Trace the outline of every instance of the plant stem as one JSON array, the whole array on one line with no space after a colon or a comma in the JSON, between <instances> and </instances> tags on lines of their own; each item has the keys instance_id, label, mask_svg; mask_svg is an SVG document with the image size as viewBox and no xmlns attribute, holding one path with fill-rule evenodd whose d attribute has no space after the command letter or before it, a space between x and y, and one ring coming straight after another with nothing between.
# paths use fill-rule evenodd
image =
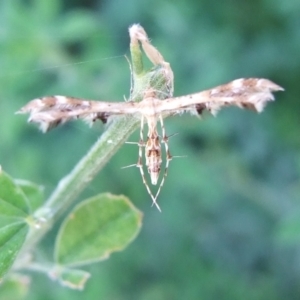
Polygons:
<instances>
[{"instance_id":1,"label":"plant stem","mask_svg":"<svg viewBox=\"0 0 300 300\"><path fill-rule=\"evenodd\" d=\"M112 122L107 129L89 151L77 164L74 168L68 175L61 179L56 188L50 196L44 206L36 212L34 216L41 225L42 226L32 227L25 246L26 252L34 247L45 234L52 226L55 221L70 205L78 196L96 175L110 159L124 143L130 135L138 126L140 122L137 118L123 117L117 117L117 119Z\"/></svg>"},{"instance_id":2,"label":"plant stem","mask_svg":"<svg viewBox=\"0 0 300 300\"><path fill-rule=\"evenodd\" d=\"M51 208L56 215L58 210L62 210L64 206L69 206L69 202L73 200L89 183L117 151L125 142L129 136L137 127L140 122L137 118L121 117L112 123L90 150L85 157L82 158L75 167L70 174L69 174L60 181L57 188L50 197L46 203L45 208ZM63 198L64 203L60 202Z\"/></svg>"}]
</instances>

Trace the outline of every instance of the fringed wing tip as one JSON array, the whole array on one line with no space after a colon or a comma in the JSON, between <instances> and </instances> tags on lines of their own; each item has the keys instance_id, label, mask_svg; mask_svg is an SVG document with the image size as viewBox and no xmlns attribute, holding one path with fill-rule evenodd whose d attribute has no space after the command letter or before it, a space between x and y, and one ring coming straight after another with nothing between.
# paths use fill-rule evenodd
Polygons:
<instances>
[{"instance_id":1,"label":"fringed wing tip","mask_svg":"<svg viewBox=\"0 0 300 300\"><path fill-rule=\"evenodd\" d=\"M28 106L29 102L28 104L24 106L14 113L17 114L23 114L30 113L32 109L30 108L28 108Z\"/></svg>"},{"instance_id":2,"label":"fringed wing tip","mask_svg":"<svg viewBox=\"0 0 300 300\"><path fill-rule=\"evenodd\" d=\"M42 98L37 98L35 99L34 99L29 102L15 113L16 114L22 114L38 112L42 110L48 105L50 105ZM45 97L47 101L48 97Z\"/></svg>"},{"instance_id":3,"label":"fringed wing tip","mask_svg":"<svg viewBox=\"0 0 300 300\"><path fill-rule=\"evenodd\" d=\"M284 91L282 87L267 79L251 78L242 79L237 79L227 84L219 86L210 90L199 93L200 94L205 93L203 97L207 97L207 101L203 100L199 96L200 101L194 107L193 113L202 114L205 109L214 116L224 107L233 106L254 111L260 114L269 101L274 101L275 99L273 93L279 91ZM197 101L197 96L193 98ZM190 99L193 99L191 96Z\"/></svg>"},{"instance_id":4,"label":"fringed wing tip","mask_svg":"<svg viewBox=\"0 0 300 300\"><path fill-rule=\"evenodd\" d=\"M51 128L49 125L49 123L41 122L43 123L39 123L39 130L43 133L47 133Z\"/></svg>"},{"instance_id":5,"label":"fringed wing tip","mask_svg":"<svg viewBox=\"0 0 300 300\"><path fill-rule=\"evenodd\" d=\"M28 123L36 123L38 126L40 131L41 131L44 133L48 132L51 129L58 126L59 124L64 123L60 120L55 120L51 119L46 115L42 113L33 113L29 116L28 121Z\"/></svg>"},{"instance_id":6,"label":"fringed wing tip","mask_svg":"<svg viewBox=\"0 0 300 300\"><path fill-rule=\"evenodd\" d=\"M28 113L29 115L28 122L33 122L38 124L41 131L46 132L55 127L68 121L76 119L82 119L91 126L92 126L95 121L100 120L105 124L110 114L107 112L92 112L92 101L88 101L76 98L67 97L63 96L46 96L48 97L39 98L32 100L18 111L15 113L19 114L23 114Z\"/></svg>"},{"instance_id":7,"label":"fringed wing tip","mask_svg":"<svg viewBox=\"0 0 300 300\"><path fill-rule=\"evenodd\" d=\"M260 86L264 86L262 87L269 89L271 91L284 91L284 88L276 84L270 80L266 79L260 79L261 83ZM273 98L272 100L274 100Z\"/></svg>"},{"instance_id":8,"label":"fringed wing tip","mask_svg":"<svg viewBox=\"0 0 300 300\"><path fill-rule=\"evenodd\" d=\"M252 110L260 114L269 101L274 101L275 99L273 92L281 91L285 90L282 87L267 79L261 78L249 78L247 79L238 79L226 85L225 84L225 89L221 87L220 91L223 92L228 93L232 98L230 102L238 107ZM217 87L214 91L218 91Z\"/></svg>"},{"instance_id":9,"label":"fringed wing tip","mask_svg":"<svg viewBox=\"0 0 300 300\"><path fill-rule=\"evenodd\" d=\"M261 91L251 97L250 96L250 102L252 102L254 107L254 109L257 113L261 113L269 101L274 101L275 99L273 92L282 91L284 91L284 88L267 79L260 79L258 82L258 87L260 87ZM250 108L251 110L251 107L247 107L245 108Z\"/></svg>"}]
</instances>

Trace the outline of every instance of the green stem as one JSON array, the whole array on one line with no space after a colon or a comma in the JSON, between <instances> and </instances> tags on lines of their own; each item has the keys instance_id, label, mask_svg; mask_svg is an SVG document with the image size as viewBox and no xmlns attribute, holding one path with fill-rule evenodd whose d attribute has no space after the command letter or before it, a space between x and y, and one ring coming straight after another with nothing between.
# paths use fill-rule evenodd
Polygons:
<instances>
[{"instance_id":1,"label":"green stem","mask_svg":"<svg viewBox=\"0 0 300 300\"><path fill-rule=\"evenodd\" d=\"M132 71L134 75L135 76L139 76L143 74L144 72L144 68L142 58L142 54L141 49L137 40L133 39L131 39L130 47L132 66Z\"/></svg>"},{"instance_id":2,"label":"green stem","mask_svg":"<svg viewBox=\"0 0 300 300\"><path fill-rule=\"evenodd\" d=\"M50 197L45 205L45 209L50 208L55 214L64 207L68 207L70 202L82 191L103 167L125 142L129 136L137 127L140 122L137 118L120 117L112 123L90 150L86 156L82 158L69 175L68 175L60 181L57 188ZM59 202L64 198L64 203Z\"/></svg>"},{"instance_id":3,"label":"green stem","mask_svg":"<svg viewBox=\"0 0 300 300\"><path fill-rule=\"evenodd\" d=\"M42 226L32 227L24 248L23 253L28 251L34 247L51 228L56 219L63 213L78 196L96 175L110 159L124 143L130 135L138 126L140 122L137 118L123 117L119 117L112 122L97 142L92 147L85 157L82 158L68 175L61 179L56 188L43 207L36 212L34 216Z\"/></svg>"}]
</instances>

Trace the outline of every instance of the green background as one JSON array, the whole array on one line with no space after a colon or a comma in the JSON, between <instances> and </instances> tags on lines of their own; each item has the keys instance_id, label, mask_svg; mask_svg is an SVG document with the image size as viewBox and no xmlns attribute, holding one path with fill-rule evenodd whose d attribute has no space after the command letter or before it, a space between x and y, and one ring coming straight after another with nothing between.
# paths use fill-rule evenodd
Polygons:
<instances>
[{"instance_id":1,"label":"green background","mask_svg":"<svg viewBox=\"0 0 300 300\"><path fill-rule=\"evenodd\" d=\"M223 0L180 1L96 0L59 1L55 0L1 0L0 6L0 163L5 171L14 177L27 179L43 185L48 196L62 176L66 175L100 135L104 127L100 123L90 129L82 122L73 122L43 135L33 124L27 124L24 116L14 116L14 112L31 99L39 96L56 94L111 101L121 101L129 95L130 79L128 64L123 55L129 54L128 26L139 22L146 30L153 43L171 64L175 75L175 95L182 95L202 90L243 77L267 77L285 88L285 92L276 94L276 101L269 104L261 115L233 108L221 111L217 118L206 115L202 121L188 115L178 116L165 120L167 134L179 133L169 143L171 153L188 157L175 159L171 162L167 179L158 200L163 212L150 207L151 203L137 168L120 169L137 161L137 146L125 144L80 198L107 191L128 196L136 206L144 212L144 225L137 239L123 252L113 254L108 261L85 268L93 274L83 292L72 291L62 287L42 276L34 274L28 299L141 299L300 299L300 100L300 0ZM50 257L56 232L56 228L44 242L40 255ZM138 132L131 137L130 141L138 141Z\"/></svg>"}]
</instances>

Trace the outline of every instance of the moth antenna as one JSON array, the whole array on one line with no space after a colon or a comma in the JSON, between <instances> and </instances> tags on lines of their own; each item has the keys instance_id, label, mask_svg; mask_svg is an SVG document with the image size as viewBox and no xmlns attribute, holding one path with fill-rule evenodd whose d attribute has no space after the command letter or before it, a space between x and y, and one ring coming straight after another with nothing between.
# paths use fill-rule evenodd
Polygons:
<instances>
[{"instance_id":1,"label":"moth antenna","mask_svg":"<svg viewBox=\"0 0 300 300\"><path fill-rule=\"evenodd\" d=\"M178 131L177 133L173 133L173 134L167 136L167 138L173 137L179 134Z\"/></svg>"},{"instance_id":2,"label":"moth antenna","mask_svg":"<svg viewBox=\"0 0 300 300\"><path fill-rule=\"evenodd\" d=\"M124 169L132 167L137 167L137 164L133 164L126 166L120 168L123 169Z\"/></svg>"},{"instance_id":3,"label":"moth antenna","mask_svg":"<svg viewBox=\"0 0 300 300\"><path fill-rule=\"evenodd\" d=\"M174 158L186 158L189 156L185 155L175 155L177 156L172 156L172 160Z\"/></svg>"},{"instance_id":4,"label":"moth antenna","mask_svg":"<svg viewBox=\"0 0 300 300\"><path fill-rule=\"evenodd\" d=\"M154 198L152 197L153 202L152 205L152 206L154 205L158 206L157 202L156 201L157 198L160 193L162 187L163 187L165 179L167 176L169 162L170 162L172 158L166 160L166 164L164 174L158 189ZM159 211L161 212L160 208Z\"/></svg>"},{"instance_id":5,"label":"moth antenna","mask_svg":"<svg viewBox=\"0 0 300 300\"><path fill-rule=\"evenodd\" d=\"M170 137L172 137L177 135L180 133L174 133L172 134L167 136L163 136L162 141L162 143L167 143Z\"/></svg>"},{"instance_id":6,"label":"moth antenna","mask_svg":"<svg viewBox=\"0 0 300 300\"><path fill-rule=\"evenodd\" d=\"M138 141L140 142L125 142L125 144L130 144L137 145L141 147L144 147L145 145L143 141Z\"/></svg>"},{"instance_id":7,"label":"moth antenna","mask_svg":"<svg viewBox=\"0 0 300 300\"><path fill-rule=\"evenodd\" d=\"M157 198L154 199L152 198L153 201L152 206L155 205L159 211L160 212L162 212L160 206L157 204L156 199Z\"/></svg>"},{"instance_id":8,"label":"moth antenna","mask_svg":"<svg viewBox=\"0 0 300 300\"><path fill-rule=\"evenodd\" d=\"M153 206L154 204L161 213L161 210L159 206L156 201L158 194L154 197L153 193L152 193L150 188L146 180L141 159L141 157L140 156L137 164L134 165L139 168L143 183L144 184L146 188L148 193L153 201L152 206Z\"/></svg>"}]
</instances>

